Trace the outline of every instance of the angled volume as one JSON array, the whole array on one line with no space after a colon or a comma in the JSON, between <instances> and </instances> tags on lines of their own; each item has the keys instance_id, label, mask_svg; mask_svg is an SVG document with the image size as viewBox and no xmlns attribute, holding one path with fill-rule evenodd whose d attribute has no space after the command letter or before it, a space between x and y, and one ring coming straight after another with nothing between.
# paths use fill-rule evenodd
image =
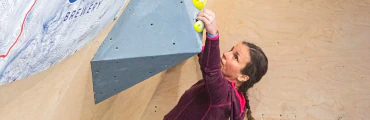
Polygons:
<instances>
[{"instance_id":1,"label":"angled volume","mask_svg":"<svg viewBox=\"0 0 370 120\"><path fill-rule=\"evenodd\" d=\"M173 0L132 0L128 5L102 44L91 62L95 103L98 103L146 79L175 65L185 60L201 51L202 34L195 31L193 27L198 10L191 4L191 1Z\"/></svg>"}]
</instances>

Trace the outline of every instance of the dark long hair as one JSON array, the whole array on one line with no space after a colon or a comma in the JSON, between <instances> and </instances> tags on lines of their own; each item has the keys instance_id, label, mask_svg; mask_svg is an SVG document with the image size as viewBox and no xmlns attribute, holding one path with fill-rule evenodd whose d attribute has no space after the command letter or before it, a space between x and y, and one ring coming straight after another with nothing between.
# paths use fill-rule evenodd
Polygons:
<instances>
[{"instance_id":1,"label":"dark long hair","mask_svg":"<svg viewBox=\"0 0 370 120\"><path fill-rule=\"evenodd\" d=\"M261 48L252 43L251 43L244 41L243 40L243 44L249 47L250 52L250 56L251 60L250 61L246 66L245 68L241 70L241 73L249 76L249 80L243 83L239 86L238 91L243 93L245 97L246 100L245 109L249 109L247 111L246 117L249 119L247 120L254 120L254 119L251 114L252 113L250 109L249 100L247 94L248 89L253 87L253 85L261 80L261 79L266 73L268 69L268 60L265 54Z\"/></svg>"}]
</instances>

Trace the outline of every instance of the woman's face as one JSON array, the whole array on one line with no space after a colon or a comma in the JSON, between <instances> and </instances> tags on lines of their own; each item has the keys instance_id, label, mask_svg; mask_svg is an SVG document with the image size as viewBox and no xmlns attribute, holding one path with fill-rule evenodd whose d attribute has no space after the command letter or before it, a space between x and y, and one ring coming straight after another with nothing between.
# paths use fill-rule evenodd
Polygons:
<instances>
[{"instance_id":1,"label":"woman's face","mask_svg":"<svg viewBox=\"0 0 370 120\"><path fill-rule=\"evenodd\" d=\"M250 60L250 56L249 47L241 43L240 43L235 46L233 46L231 50L227 52L224 52L221 58L221 61L222 71L225 76L228 80L234 81L238 79L238 77L241 77L242 75L241 71L247 64Z\"/></svg>"}]
</instances>

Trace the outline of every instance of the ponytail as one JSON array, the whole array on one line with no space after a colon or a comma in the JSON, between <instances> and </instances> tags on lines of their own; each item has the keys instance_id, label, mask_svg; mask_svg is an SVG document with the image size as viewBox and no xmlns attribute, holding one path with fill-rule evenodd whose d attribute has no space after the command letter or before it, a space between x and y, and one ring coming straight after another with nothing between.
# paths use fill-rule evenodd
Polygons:
<instances>
[{"instance_id":1,"label":"ponytail","mask_svg":"<svg viewBox=\"0 0 370 120\"><path fill-rule=\"evenodd\" d=\"M252 113L251 111L249 102L248 95L247 96L248 89L253 87L255 83L259 82L264 75L266 74L268 67L268 60L261 48L251 43L244 41L243 40L243 44L249 47L250 56L251 60L241 72L244 74L249 76L249 80L243 83L239 86L238 91L243 93L244 96L246 101L245 108L247 111L246 110L246 115L245 117L249 120L256 120L252 117Z\"/></svg>"},{"instance_id":2,"label":"ponytail","mask_svg":"<svg viewBox=\"0 0 370 120\"><path fill-rule=\"evenodd\" d=\"M243 83L242 84L239 88L239 91L243 93L246 103L244 108L246 108L243 110L246 110L246 115L244 116L248 119L246 120L255 120L252 116L251 108L250 107L250 103L247 93L248 89L252 87L253 85L254 84L250 85L251 82L247 82L251 80L249 80Z\"/></svg>"},{"instance_id":3,"label":"ponytail","mask_svg":"<svg viewBox=\"0 0 370 120\"><path fill-rule=\"evenodd\" d=\"M251 113L252 114L251 110L249 108L247 111L246 118L247 116L247 120L256 120L252 117Z\"/></svg>"},{"instance_id":4,"label":"ponytail","mask_svg":"<svg viewBox=\"0 0 370 120\"><path fill-rule=\"evenodd\" d=\"M243 92L243 94L245 97L246 103L245 108L247 109L246 116L247 120L256 120L252 117L252 113L250 109L249 100L247 95L246 92Z\"/></svg>"}]
</instances>

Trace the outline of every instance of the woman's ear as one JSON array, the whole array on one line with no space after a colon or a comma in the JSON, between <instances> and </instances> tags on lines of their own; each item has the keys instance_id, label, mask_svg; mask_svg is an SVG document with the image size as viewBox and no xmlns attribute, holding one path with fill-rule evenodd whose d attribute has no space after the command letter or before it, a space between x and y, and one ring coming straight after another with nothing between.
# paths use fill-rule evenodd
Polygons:
<instances>
[{"instance_id":1,"label":"woman's ear","mask_svg":"<svg viewBox=\"0 0 370 120\"><path fill-rule=\"evenodd\" d=\"M249 76L247 75L241 75L237 78L239 82L244 82L248 80L249 80Z\"/></svg>"}]
</instances>

